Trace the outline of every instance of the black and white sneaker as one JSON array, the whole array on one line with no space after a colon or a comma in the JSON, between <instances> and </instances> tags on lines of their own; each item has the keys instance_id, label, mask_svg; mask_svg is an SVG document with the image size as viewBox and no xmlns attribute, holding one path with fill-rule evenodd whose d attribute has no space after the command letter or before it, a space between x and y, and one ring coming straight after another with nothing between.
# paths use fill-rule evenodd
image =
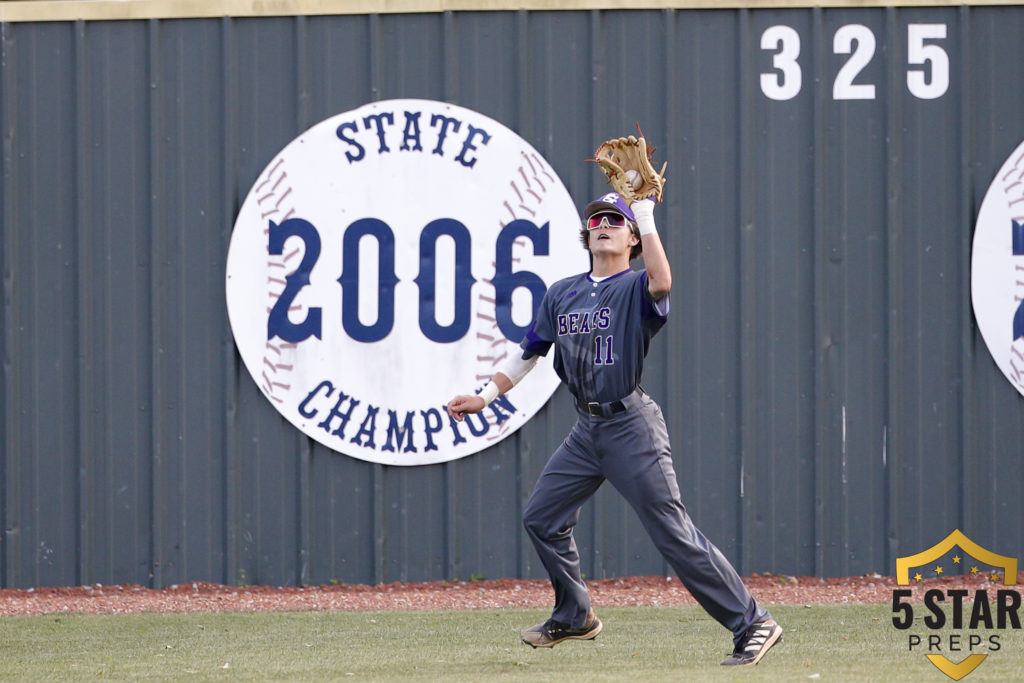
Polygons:
<instances>
[{"instance_id":1,"label":"black and white sneaker","mask_svg":"<svg viewBox=\"0 0 1024 683\"><path fill-rule=\"evenodd\" d=\"M780 640L783 632L782 628L771 618L763 622L755 623L748 628L740 642L736 646L732 654L721 662L721 665L730 666L737 666L756 665L774 644Z\"/></svg>"},{"instance_id":2,"label":"black and white sneaker","mask_svg":"<svg viewBox=\"0 0 1024 683\"><path fill-rule=\"evenodd\" d=\"M579 629L573 629L569 625L550 619L542 624L534 626L521 632L523 642L535 648L540 647L551 647L565 640L571 639L584 640L594 639L602 631L602 624L591 609L583 627Z\"/></svg>"}]
</instances>

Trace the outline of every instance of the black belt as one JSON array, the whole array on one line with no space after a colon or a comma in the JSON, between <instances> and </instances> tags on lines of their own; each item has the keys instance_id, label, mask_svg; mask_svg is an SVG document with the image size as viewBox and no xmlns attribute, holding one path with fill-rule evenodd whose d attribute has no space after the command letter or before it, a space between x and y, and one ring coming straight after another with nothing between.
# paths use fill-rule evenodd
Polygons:
<instances>
[{"instance_id":1,"label":"black belt","mask_svg":"<svg viewBox=\"0 0 1024 683\"><path fill-rule=\"evenodd\" d=\"M579 410L592 416L601 417L609 417L626 411L626 407L622 401L617 400L609 403L589 402L583 402L577 401L577 405Z\"/></svg>"},{"instance_id":2,"label":"black belt","mask_svg":"<svg viewBox=\"0 0 1024 683\"><path fill-rule=\"evenodd\" d=\"M605 403L597 402L585 402L577 399L575 402L578 410L582 413L597 417L610 417L625 412L631 407L639 403L645 395L642 389L638 387L632 393L620 400Z\"/></svg>"}]
</instances>

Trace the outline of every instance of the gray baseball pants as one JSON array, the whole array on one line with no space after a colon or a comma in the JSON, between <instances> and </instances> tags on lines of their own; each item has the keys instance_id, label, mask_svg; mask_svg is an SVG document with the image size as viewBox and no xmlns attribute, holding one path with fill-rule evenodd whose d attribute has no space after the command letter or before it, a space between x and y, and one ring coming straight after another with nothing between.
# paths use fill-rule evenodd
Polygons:
<instances>
[{"instance_id":1,"label":"gray baseball pants","mask_svg":"<svg viewBox=\"0 0 1024 683\"><path fill-rule=\"evenodd\" d=\"M524 511L524 525L549 575L556 595L552 619L581 629L591 606L589 593L580 573L580 561L573 535L582 504L592 496L607 478L634 508L654 544L698 603L715 619L734 634L735 644L751 624L768 619L768 612L757 604L730 563L692 522L681 501L665 422L660 407L648 396L638 391L623 400L628 410L609 417L594 416L583 411L568 436L552 456L540 476Z\"/></svg>"}]
</instances>

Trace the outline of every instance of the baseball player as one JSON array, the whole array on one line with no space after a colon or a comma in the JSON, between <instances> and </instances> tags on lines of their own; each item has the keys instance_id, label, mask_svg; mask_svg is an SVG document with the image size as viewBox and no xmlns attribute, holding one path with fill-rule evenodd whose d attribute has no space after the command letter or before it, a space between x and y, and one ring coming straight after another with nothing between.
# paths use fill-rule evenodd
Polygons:
<instances>
[{"instance_id":1,"label":"baseball player","mask_svg":"<svg viewBox=\"0 0 1024 683\"><path fill-rule=\"evenodd\" d=\"M482 410L498 396L510 390L554 346L554 369L574 397L579 419L541 473L524 512L524 526L549 575L555 594L555 606L550 620L522 631L522 641L534 647L551 647L567 639L590 640L601 632L602 624L593 611L587 587L581 577L579 557L573 535L581 507L607 478L635 509L653 542L704 609L733 634L734 650L722 665L755 665L780 638L783 629L758 605L726 558L692 523L681 501L662 409L639 387L644 361L652 338L668 319L671 269L654 222L654 200L646 199L629 204L613 191L586 205L581 240L592 256L592 271L556 281L547 291L521 346L523 353L507 361L479 395L459 395L446 407L455 420ZM632 271L629 261L643 254L645 270Z\"/></svg>"}]
</instances>

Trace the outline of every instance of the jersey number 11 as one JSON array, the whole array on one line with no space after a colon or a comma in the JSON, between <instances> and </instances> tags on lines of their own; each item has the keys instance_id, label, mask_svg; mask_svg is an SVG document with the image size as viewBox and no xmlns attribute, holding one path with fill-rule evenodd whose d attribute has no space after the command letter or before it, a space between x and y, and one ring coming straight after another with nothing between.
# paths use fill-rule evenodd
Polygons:
<instances>
[{"instance_id":1,"label":"jersey number 11","mask_svg":"<svg viewBox=\"0 0 1024 683\"><path fill-rule=\"evenodd\" d=\"M594 338L595 348L595 364L600 365L609 365L614 364L613 351L613 335L606 336L597 336Z\"/></svg>"}]
</instances>

